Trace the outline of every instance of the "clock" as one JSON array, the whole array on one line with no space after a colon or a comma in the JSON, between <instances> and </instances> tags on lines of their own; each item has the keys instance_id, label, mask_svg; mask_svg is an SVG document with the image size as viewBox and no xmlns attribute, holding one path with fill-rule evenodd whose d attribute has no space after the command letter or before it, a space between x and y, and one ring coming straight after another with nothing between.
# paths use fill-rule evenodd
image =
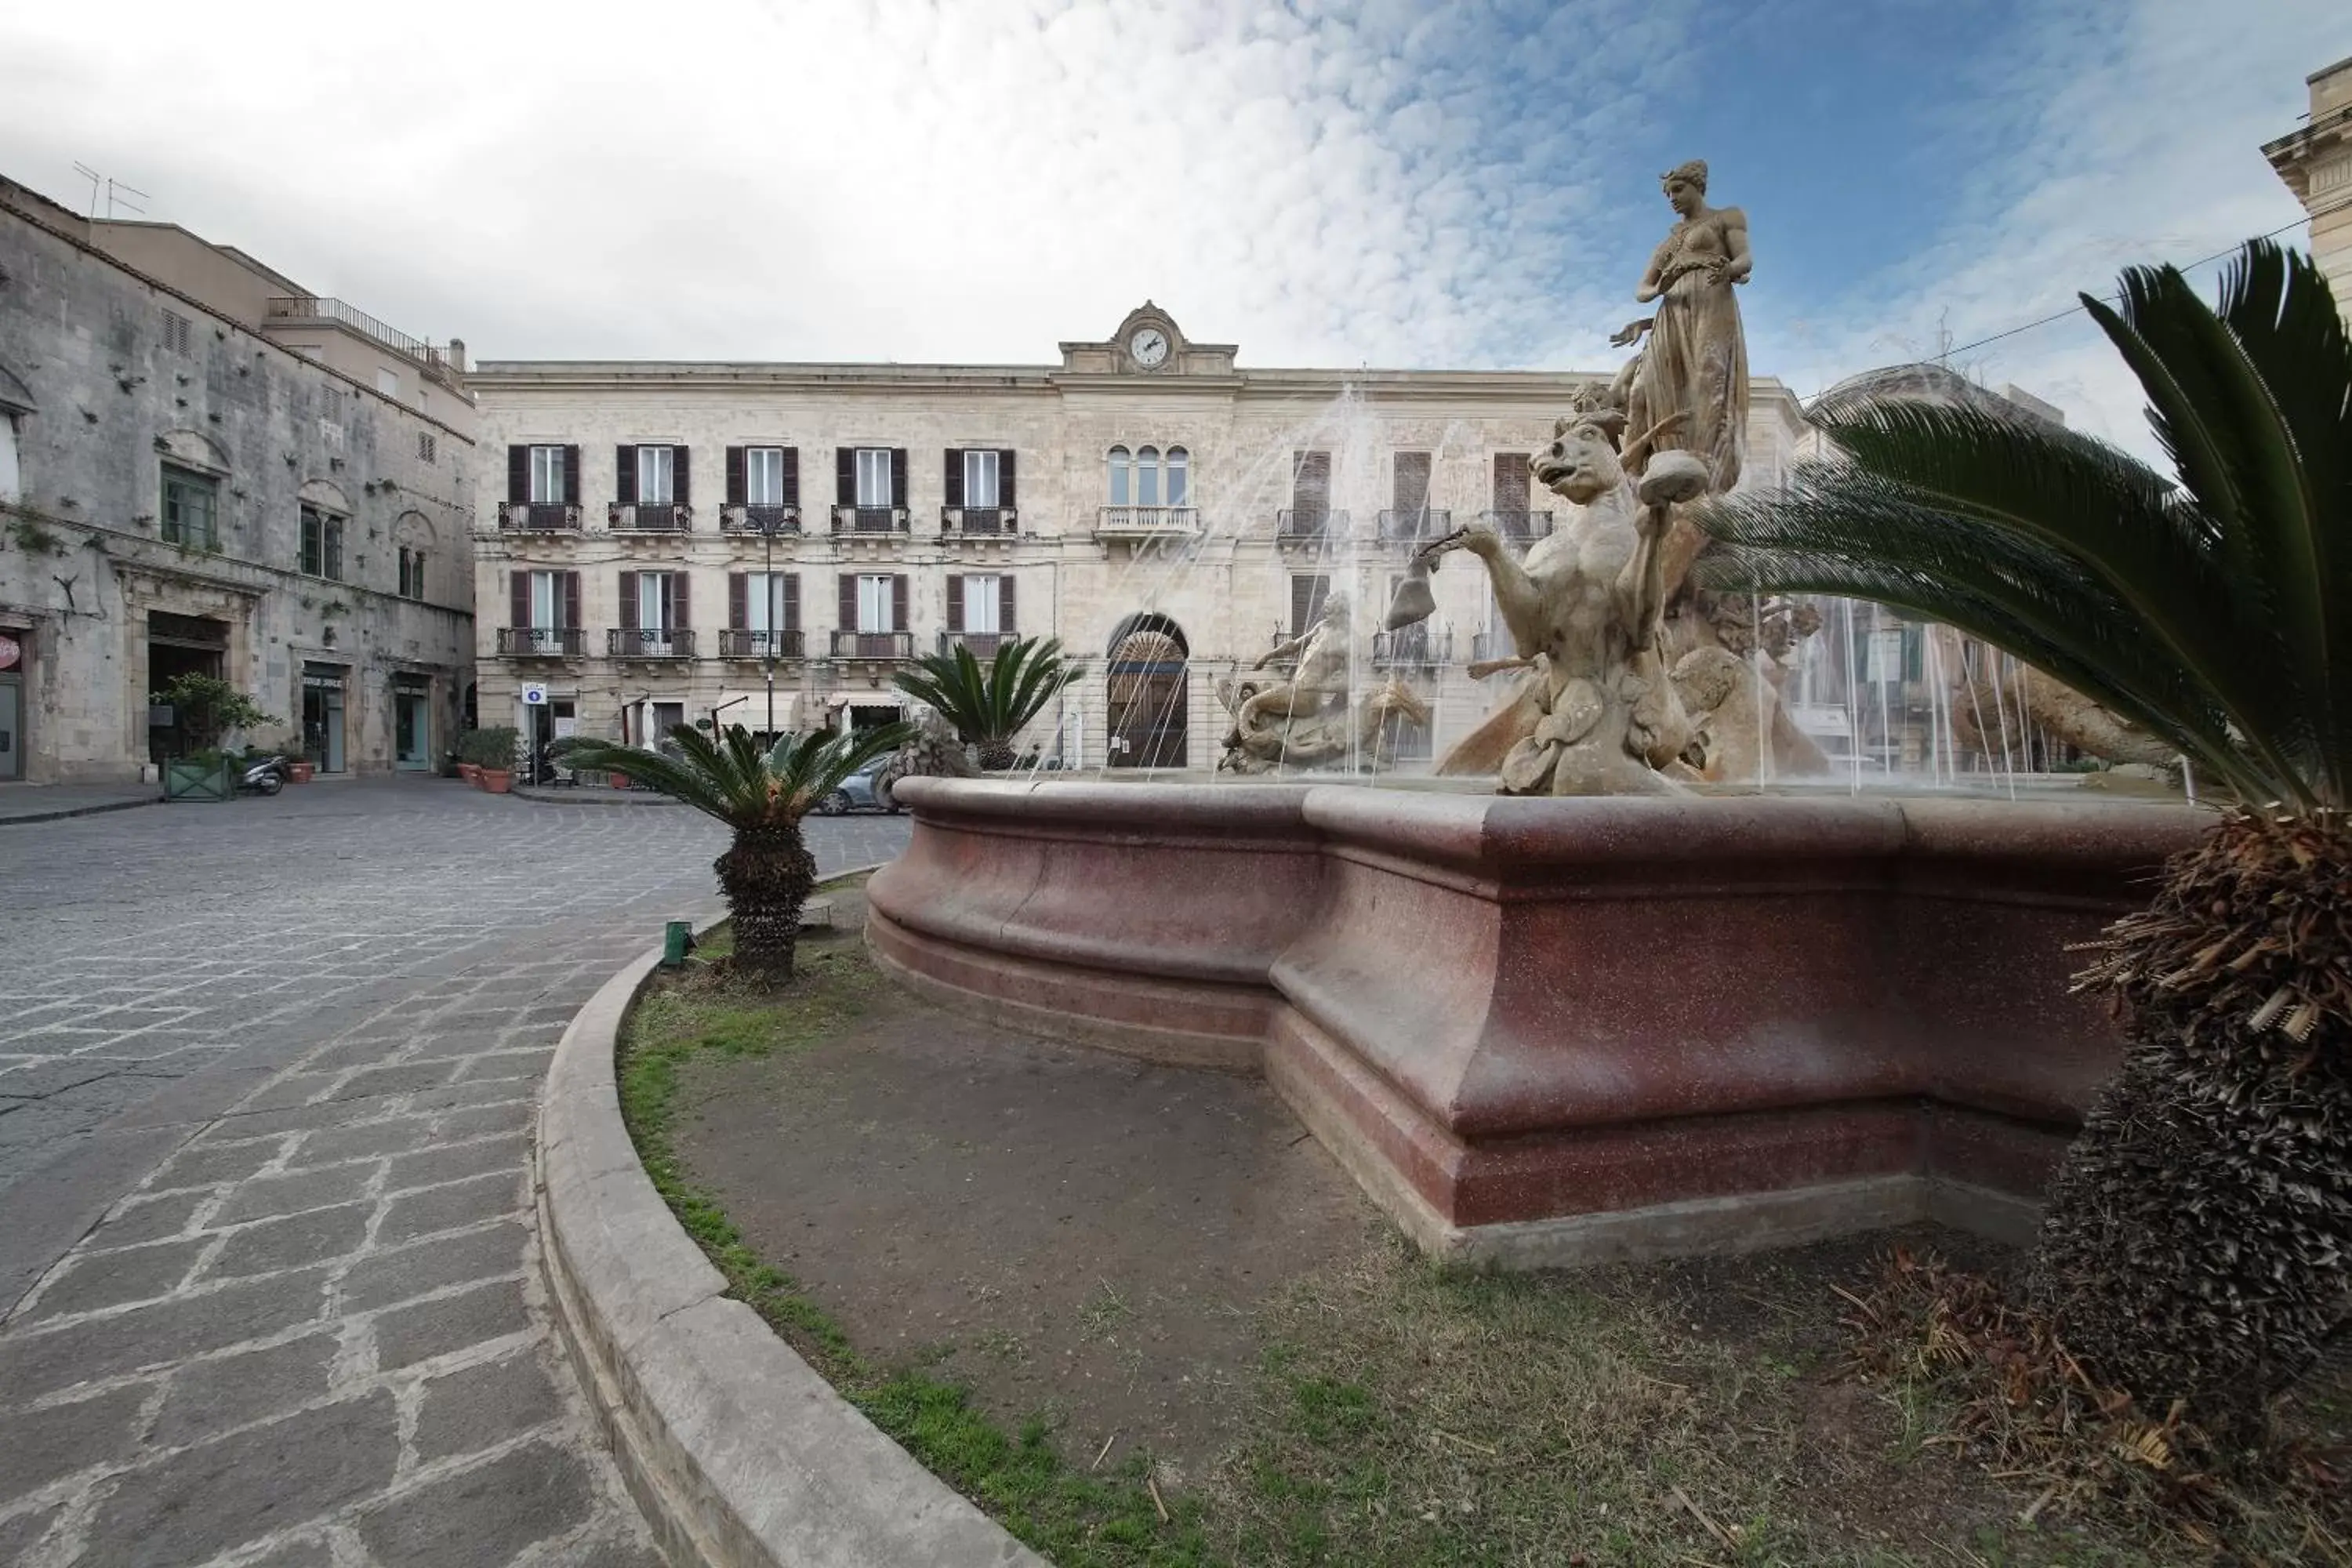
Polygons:
<instances>
[{"instance_id":1,"label":"clock","mask_svg":"<svg viewBox=\"0 0 2352 1568\"><path fill-rule=\"evenodd\" d=\"M1156 327L1144 327L1134 333L1129 342L1130 353L1139 366L1145 369L1156 369L1166 360L1170 346L1166 333Z\"/></svg>"}]
</instances>

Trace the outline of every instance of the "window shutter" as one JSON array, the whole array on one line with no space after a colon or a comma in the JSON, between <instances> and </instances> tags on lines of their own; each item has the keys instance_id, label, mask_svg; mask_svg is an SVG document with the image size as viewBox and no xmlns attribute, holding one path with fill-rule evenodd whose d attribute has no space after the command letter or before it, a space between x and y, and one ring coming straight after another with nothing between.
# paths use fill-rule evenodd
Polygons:
<instances>
[{"instance_id":1,"label":"window shutter","mask_svg":"<svg viewBox=\"0 0 2352 1568\"><path fill-rule=\"evenodd\" d=\"M1292 636L1303 635L1320 616L1329 580L1321 574L1298 574L1292 577Z\"/></svg>"},{"instance_id":2,"label":"window shutter","mask_svg":"<svg viewBox=\"0 0 2352 1568\"><path fill-rule=\"evenodd\" d=\"M673 458L673 501L681 506L690 505L690 447L680 443L671 447Z\"/></svg>"},{"instance_id":3,"label":"window shutter","mask_svg":"<svg viewBox=\"0 0 2352 1568\"><path fill-rule=\"evenodd\" d=\"M746 504L747 489L745 472L745 449L738 445L725 447L725 505L735 506Z\"/></svg>"},{"instance_id":4,"label":"window shutter","mask_svg":"<svg viewBox=\"0 0 2352 1568\"><path fill-rule=\"evenodd\" d=\"M564 627L576 628L583 625L581 574L575 569L563 573L564 602Z\"/></svg>"},{"instance_id":5,"label":"window shutter","mask_svg":"<svg viewBox=\"0 0 2352 1568\"><path fill-rule=\"evenodd\" d=\"M855 574L841 574L838 578L838 626L841 629L853 631L858 628L858 594L857 578Z\"/></svg>"},{"instance_id":6,"label":"window shutter","mask_svg":"<svg viewBox=\"0 0 2352 1568\"><path fill-rule=\"evenodd\" d=\"M909 577L904 574L893 576L893 625L889 629L895 632L911 631L909 605Z\"/></svg>"},{"instance_id":7,"label":"window shutter","mask_svg":"<svg viewBox=\"0 0 2352 1568\"><path fill-rule=\"evenodd\" d=\"M856 504L856 448L840 447L836 451L836 506L850 506Z\"/></svg>"},{"instance_id":8,"label":"window shutter","mask_svg":"<svg viewBox=\"0 0 2352 1568\"><path fill-rule=\"evenodd\" d=\"M520 628L532 625L531 609L530 574L526 570L510 571L510 626Z\"/></svg>"},{"instance_id":9,"label":"window shutter","mask_svg":"<svg viewBox=\"0 0 2352 1568\"><path fill-rule=\"evenodd\" d=\"M729 627L740 631L748 626L748 576L742 573L730 573L729 577Z\"/></svg>"},{"instance_id":10,"label":"window shutter","mask_svg":"<svg viewBox=\"0 0 2352 1568\"><path fill-rule=\"evenodd\" d=\"M786 574L782 580L782 626L778 629L788 631L798 631L801 626L800 580L797 574Z\"/></svg>"},{"instance_id":11,"label":"window shutter","mask_svg":"<svg viewBox=\"0 0 2352 1568\"><path fill-rule=\"evenodd\" d=\"M1494 458L1493 509L1503 512L1522 512L1529 510L1530 479L1527 455L1519 453L1496 453Z\"/></svg>"},{"instance_id":12,"label":"window shutter","mask_svg":"<svg viewBox=\"0 0 2352 1568\"><path fill-rule=\"evenodd\" d=\"M638 573L625 570L618 574L618 625L621 629L633 630L638 628Z\"/></svg>"},{"instance_id":13,"label":"window shutter","mask_svg":"<svg viewBox=\"0 0 2352 1568\"><path fill-rule=\"evenodd\" d=\"M945 505L950 508L961 508L964 503L963 449L947 448L945 455Z\"/></svg>"},{"instance_id":14,"label":"window shutter","mask_svg":"<svg viewBox=\"0 0 2352 1568\"><path fill-rule=\"evenodd\" d=\"M527 445L510 444L509 447L509 502L515 504L524 504L530 500L529 487L530 456L530 449Z\"/></svg>"},{"instance_id":15,"label":"window shutter","mask_svg":"<svg viewBox=\"0 0 2352 1568\"><path fill-rule=\"evenodd\" d=\"M633 446L624 445L616 447L616 462L615 500L622 504L634 504L636 500L636 448Z\"/></svg>"},{"instance_id":16,"label":"window shutter","mask_svg":"<svg viewBox=\"0 0 2352 1568\"><path fill-rule=\"evenodd\" d=\"M671 605L671 625L674 630L686 630L691 627L689 599L690 578L688 573L680 571L667 574Z\"/></svg>"},{"instance_id":17,"label":"window shutter","mask_svg":"<svg viewBox=\"0 0 2352 1568\"><path fill-rule=\"evenodd\" d=\"M999 492L1000 504L1007 510L1017 507L1015 486L1015 452L1012 449L1000 449Z\"/></svg>"},{"instance_id":18,"label":"window shutter","mask_svg":"<svg viewBox=\"0 0 2352 1568\"><path fill-rule=\"evenodd\" d=\"M897 508L910 505L908 480L908 448L892 448L891 453L891 492L890 504Z\"/></svg>"},{"instance_id":19,"label":"window shutter","mask_svg":"<svg viewBox=\"0 0 2352 1568\"><path fill-rule=\"evenodd\" d=\"M782 488L781 498L782 504L795 506L800 502L798 456L797 448L788 447L782 449Z\"/></svg>"},{"instance_id":20,"label":"window shutter","mask_svg":"<svg viewBox=\"0 0 2352 1568\"><path fill-rule=\"evenodd\" d=\"M564 447L564 504L576 507L581 504L582 479L581 447L576 444Z\"/></svg>"},{"instance_id":21,"label":"window shutter","mask_svg":"<svg viewBox=\"0 0 2352 1568\"><path fill-rule=\"evenodd\" d=\"M1015 634L1015 579L1010 574L999 575L999 629L1001 634L1010 637Z\"/></svg>"},{"instance_id":22,"label":"window shutter","mask_svg":"<svg viewBox=\"0 0 2352 1568\"><path fill-rule=\"evenodd\" d=\"M964 579L961 575L950 574L946 578L947 598L947 630L959 634L965 629L964 614Z\"/></svg>"}]
</instances>

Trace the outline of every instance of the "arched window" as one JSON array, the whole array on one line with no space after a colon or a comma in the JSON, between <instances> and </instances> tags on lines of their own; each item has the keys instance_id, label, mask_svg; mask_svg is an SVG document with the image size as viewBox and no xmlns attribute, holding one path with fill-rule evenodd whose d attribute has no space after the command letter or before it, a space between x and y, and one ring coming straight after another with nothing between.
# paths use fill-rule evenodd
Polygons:
<instances>
[{"instance_id":1,"label":"arched window","mask_svg":"<svg viewBox=\"0 0 2352 1568\"><path fill-rule=\"evenodd\" d=\"M1125 506L1131 503L1130 480L1130 455L1126 447L1120 446L1110 448L1108 462L1108 470L1109 505Z\"/></svg>"},{"instance_id":2,"label":"arched window","mask_svg":"<svg viewBox=\"0 0 2352 1568\"><path fill-rule=\"evenodd\" d=\"M1167 504L1172 508L1189 506L1189 453L1183 447L1172 447L1166 452Z\"/></svg>"},{"instance_id":3,"label":"arched window","mask_svg":"<svg viewBox=\"0 0 2352 1568\"><path fill-rule=\"evenodd\" d=\"M1160 455L1156 447L1147 446L1139 449L1136 458L1136 500L1138 505L1150 507L1160 506Z\"/></svg>"}]
</instances>

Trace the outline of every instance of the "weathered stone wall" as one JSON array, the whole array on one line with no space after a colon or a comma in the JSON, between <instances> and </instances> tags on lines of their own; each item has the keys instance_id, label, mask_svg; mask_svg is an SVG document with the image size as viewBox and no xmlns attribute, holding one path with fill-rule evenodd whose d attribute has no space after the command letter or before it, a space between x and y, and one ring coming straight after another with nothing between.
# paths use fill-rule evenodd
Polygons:
<instances>
[{"instance_id":1,"label":"weathered stone wall","mask_svg":"<svg viewBox=\"0 0 2352 1568\"><path fill-rule=\"evenodd\" d=\"M448 427L260 339L19 211L0 205L0 363L26 390L33 409L16 416L21 493L0 508L0 627L27 645L28 777L50 780L133 778L148 757L149 616L158 610L228 621L225 672L278 716L299 721L305 661L343 669L349 765L364 772L393 765L393 678L399 673L429 680L433 751L451 742L473 662L470 471L466 441ZM166 456L218 480L218 550L183 547L160 539L162 466ZM319 499L344 517L343 581L300 573L299 505ZM427 552L424 599L398 597L397 547L406 542ZM188 321L184 352L167 329L166 311ZM289 738L290 729L246 737L266 744Z\"/></svg>"}]
</instances>

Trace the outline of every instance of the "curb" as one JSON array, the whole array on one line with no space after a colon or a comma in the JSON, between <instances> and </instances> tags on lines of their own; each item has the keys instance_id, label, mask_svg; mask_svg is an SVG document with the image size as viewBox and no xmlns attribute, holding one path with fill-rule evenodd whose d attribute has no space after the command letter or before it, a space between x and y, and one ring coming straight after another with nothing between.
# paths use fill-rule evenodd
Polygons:
<instances>
[{"instance_id":1,"label":"curb","mask_svg":"<svg viewBox=\"0 0 2352 1568\"><path fill-rule=\"evenodd\" d=\"M553 790L543 786L510 787L507 793L510 797L541 804L621 806L676 806L678 803L656 792L630 792L630 795L641 795L643 798L631 798L618 792L586 794L574 790Z\"/></svg>"},{"instance_id":2,"label":"curb","mask_svg":"<svg viewBox=\"0 0 2352 1568\"><path fill-rule=\"evenodd\" d=\"M615 1066L616 1037L637 993L659 961L655 948L619 971L575 1016L559 1043L544 1085L533 1150L541 1258L559 1329L624 1478L672 1563L723 1568L860 1568L885 1563L1048 1568L1045 1563L871 1425L744 1304L727 1296L724 1279L678 1224L644 1170L620 1115Z\"/></svg>"},{"instance_id":3,"label":"curb","mask_svg":"<svg viewBox=\"0 0 2352 1568\"><path fill-rule=\"evenodd\" d=\"M18 814L0 813L0 827L73 818L163 804L163 797L159 794L155 796L47 811Z\"/></svg>"}]
</instances>

